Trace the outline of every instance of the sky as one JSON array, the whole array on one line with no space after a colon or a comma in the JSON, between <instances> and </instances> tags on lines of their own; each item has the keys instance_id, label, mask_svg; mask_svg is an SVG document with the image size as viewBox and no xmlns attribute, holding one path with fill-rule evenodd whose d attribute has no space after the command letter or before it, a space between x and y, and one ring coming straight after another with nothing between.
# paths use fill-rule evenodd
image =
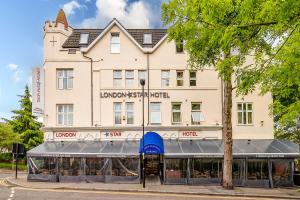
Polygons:
<instances>
[{"instance_id":1,"label":"sky","mask_svg":"<svg viewBox=\"0 0 300 200\"><path fill-rule=\"evenodd\" d=\"M2 0L0 7L0 21L1 25L0 34L0 118L10 118L12 115L11 111L19 108L19 95L23 94L26 83L31 87L31 72L33 67L41 67L43 64L43 26L46 20L55 20L57 14L60 9L64 9L68 19L69 25L75 28L104 28L111 19L116 18L127 28L161 28L162 24L160 19L161 13L160 5L164 0L30 0Z\"/></svg>"}]
</instances>

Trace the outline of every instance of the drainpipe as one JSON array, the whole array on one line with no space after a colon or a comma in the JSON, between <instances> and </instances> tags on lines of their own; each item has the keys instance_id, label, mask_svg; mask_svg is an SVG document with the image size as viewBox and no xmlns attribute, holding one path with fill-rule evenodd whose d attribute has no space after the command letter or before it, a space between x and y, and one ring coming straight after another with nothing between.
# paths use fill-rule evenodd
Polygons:
<instances>
[{"instance_id":1,"label":"drainpipe","mask_svg":"<svg viewBox=\"0 0 300 200\"><path fill-rule=\"evenodd\" d=\"M224 93L223 89L224 91L223 87L224 88L223 84L223 80L221 77L221 98L222 112L222 116L221 114L222 118L221 117L222 121L221 123L222 125L222 139L224 139L223 130L224 123L223 125L224 117Z\"/></svg>"},{"instance_id":2,"label":"drainpipe","mask_svg":"<svg viewBox=\"0 0 300 200\"><path fill-rule=\"evenodd\" d=\"M149 125L150 111L149 113L150 101L150 88L149 84L150 86L149 81L150 83L149 79L150 81L149 65L149 54L147 51L147 94L148 92L147 101L147 110L148 108L147 115L148 113L147 122L147 126Z\"/></svg>"},{"instance_id":3,"label":"drainpipe","mask_svg":"<svg viewBox=\"0 0 300 200\"><path fill-rule=\"evenodd\" d=\"M91 86L91 126L93 126L93 60L92 58L85 55L83 51L82 55L83 53L83 57L84 57L90 60L90 70L91 74L90 72L91 80L90 84Z\"/></svg>"}]
</instances>

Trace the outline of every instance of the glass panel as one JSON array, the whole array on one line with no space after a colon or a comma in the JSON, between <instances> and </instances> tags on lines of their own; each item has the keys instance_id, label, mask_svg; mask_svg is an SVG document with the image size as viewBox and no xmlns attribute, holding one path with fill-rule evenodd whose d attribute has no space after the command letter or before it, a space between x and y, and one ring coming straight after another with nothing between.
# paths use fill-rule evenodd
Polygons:
<instances>
[{"instance_id":1,"label":"glass panel","mask_svg":"<svg viewBox=\"0 0 300 200\"><path fill-rule=\"evenodd\" d=\"M126 103L126 107L127 111L133 111L133 103Z\"/></svg>"},{"instance_id":2,"label":"glass panel","mask_svg":"<svg viewBox=\"0 0 300 200\"><path fill-rule=\"evenodd\" d=\"M126 70L125 73L127 79L133 79L134 77L134 71L132 70Z\"/></svg>"},{"instance_id":3,"label":"glass panel","mask_svg":"<svg viewBox=\"0 0 300 200\"><path fill-rule=\"evenodd\" d=\"M253 104L249 103L246 105L248 106L248 110L252 110L252 105Z\"/></svg>"},{"instance_id":4,"label":"glass panel","mask_svg":"<svg viewBox=\"0 0 300 200\"><path fill-rule=\"evenodd\" d=\"M243 123L242 116L242 112L238 112L238 123L241 124Z\"/></svg>"},{"instance_id":5,"label":"glass panel","mask_svg":"<svg viewBox=\"0 0 300 200\"><path fill-rule=\"evenodd\" d=\"M152 44L152 34L144 34L143 43L146 44Z\"/></svg>"},{"instance_id":6,"label":"glass panel","mask_svg":"<svg viewBox=\"0 0 300 200\"><path fill-rule=\"evenodd\" d=\"M113 72L113 76L114 78L118 78L121 79L122 77L122 71L120 70L114 70Z\"/></svg>"},{"instance_id":7,"label":"glass panel","mask_svg":"<svg viewBox=\"0 0 300 200\"><path fill-rule=\"evenodd\" d=\"M173 116L171 117L173 117L173 121L174 123L178 123L181 122L181 113L179 112L173 112Z\"/></svg>"},{"instance_id":8,"label":"glass panel","mask_svg":"<svg viewBox=\"0 0 300 200\"><path fill-rule=\"evenodd\" d=\"M135 85L134 84L134 80L132 79L126 79L126 85L127 87Z\"/></svg>"},{"instance_id":9,"label":"glass panel","mask_svg":"<svg viewBox=\"0 0 300 200\"><path fill-rule=\"evenodd\" d=\"M134 116L132 112L128 112L127 115L127 124L133 124L134 122Z\"/></svg>"},{"instance_id":10,"label":"glass panel","mask_svg":"<svg viewBox=\"0 0 300 200\"><path fill-rule=\"evenodd\" d=\"M73 112L73 105L66 105L68 108L68 112Z\"/></svg>"},{"instance_id":11,"label":"glass panel","mask_svg":"<svg viewBox=\"0 0 300 200\"><path fill-rule=\"evenodd\" d=\"M150 104L151 108L150 107L151 111L160 111L160 103L152 103Z\"/></svg>"},{"instance_id":12,"label":"glass panel","mask_svg":"<svg viewBox=\"0 0 300 200\"><path fill-rule=\"evenodd\" d=\"M138 76L139 80L143 79L146 80L146 72L144 69L143 71L141 70L138 71Z\"/></svg>"},{"instance_id":13,"label":"glass panel","mask_svg":"<svg viewBox=\"0 0 300 200\"><path fill-rule=\"evenodd\" d=\"M112 42L111 47L111 53L120 53L120 44L113 44Z\"/></svg>"},{"instance_id":14,"label":"glass panel","mask_svg":"<svg viewBox=\"0 0 300 200\"><path fill-rule=\"evenodd\" d=\"M183 79L183 72L181 71L177 71L177 79Z\"/></svg>"},{"instance_id":15,"label":"glass panel","mask_svg":"<svg viewBox=\"0 0 300 200\"><path fill-rule=\"evenodd\" d=\"M63 125L63 114L58 114L58 123L59 125Z\"/></svg>"},{"instance_id":16,"label":"glass panel","mask_svg":"<svg viewBox=\"0 0 300 200\"><path fill-rule=\"evenodd\" d=\"M252 124L252 112L248 112L248 124Z\"/></svg>"},{"instance_id":17,"label":"glass panel","mask_svg":"<svg viewBox=\"0 0 300 200\"><path fill-rule=\"evenodd\" d=\"M63 89L67 89L67 77L64 77L63 80Z\"/></svg>"},{"instance_id":18,"label":"glass panel","mask_svg":"<svg viewBox=\"0 0 300 200\"><path fill-rule=\"evenodd\" d=\"M112 158L112 176L127 176L131 177L132 176L139 176L139 159L135 158Z\"/></svg>"},{"instance_id":19,"label":"glass panel","mask_svg":"<svg viewBox=\"0 0 300 200\"><path fill-rule=\"evenodd\" d=\"M105 158L86 158L86 175L93 175L91 176L98 175L105 175L105 170L107 167L109 163L109 159Z\"/></svg>"},{"instance_id":20,"label":"glass panel","mask_svg":"<svg viewBox=\"0 0 300 200\"><path fill-rule=\"evenodd\" d=\"M190 86L196 86L196 80L190 80Z\"/></svg>"},{"instance_id":21,"label":"glass panel","mask_svg":"<svg viewBox=\"0 0 300 200\"><path fill-rule=\"evenodd\" d=\"M175 111L180 111L181 105L182 104L172 104L172 110Z\"/></svg>"},{"instance_id":22,"label":"glass panel","mask_svg":"<svg viewBox=\"0 0 300 200\"><path fill-rule=\"evenodd\" d=\"M87 44L88 42L89 34L87 33L81 33L80 36L80 44Z\"/></svg>"},{"instance_id":23,"label":"glass panel","mask_svg":"<svg viewBox=\"0 0 300 200\"><path fill-rule=\"evenodd\" d=\"M243 112L243 120L242 124L246 124L247 122L246 117L247 119L247 115L246 112Z\"/></svg>"},{"instance_id":24,"label":"glass panel","mask_svg":"<svg viewBox=\"0 0 300 200\"><path fill-rule=\"evenodd\" d=\"M68 114L68 125L72 126L73 124L73 113L69 113L71 114Z\"/></svg>"},{"instance_id":25,"label":"glass panel","mask_svg":"<svg viewBox=\"0 0 300 200\"><path fill-rule=\"evenodd\" d=\"M239 103L238 106L238 110L242 110L242 104Z\"/></svg>"},{"instance_id":26,"label":"glass panel","mask_svg":"<svg viewBox=\"0 0 300 200\"><path fill-rule=\"evenodd\" d=\"M166 179L174 179L187 178L187 159L165 159L166 169Z\"/></svg>"},{"instance_id":27,"label":"glass panel","mask_svg":"<svg viewBox=\"0 0 300 200\"><path fill-rule=\"evenodd\" d=\"M115 115L115 124L121 124L121 113L120 112L116 112Z\"/></svg>"},{"instance_id":28,"label":"glass panel","mask_svg":"<svg viewBox=\"0 0 300 200\"><path fill-rule=\"evenodd\" d=\"M193 111L192 114L192 124L200 124L200 117L201 113L198 111L199 112Z\"/></svg>"},{"instance_id":29,"label":"glass panel","mask_svg":"<svg viewBox=\"0 0 300 200\"><path fill-rule=\"evenodd\" d=\"M120 43L119 33L111 33L111 43Z\"/></svg>"},{"instance_id":30,"label":"glass panel","mask_svg":"<svg viewBox=\"0 0 300 200\"><path fill-rule=\"evenodd\" d=\"M161 113L159 112L151 112L151 123L153 123L157 124L161 123Z\"/></svg>"},{"instance_id":31,"label":"glass panel","mask_svg":"<svg viewBox=\"0 0 300 200\"><path fill-rule=\"evenodd\" d=\"M62 158L61 169L61 175L64 176L75 176L82 175L82 171L83 172L80 167L81 165L81 158L74 157L68 158L64 158L66 157Z\"/></svg>"},{"instance_id":32,"label":"glass panel","mask_svg":"<svg viewBox=\"0 0 300 200\"><path fill-rule=\"evenodd\" d=\"M162 71L162 78L164 78L169 79L169 75L170 71Z\"/></svg>"},{"instance_id":33,"label":"glass panel","mask_svg":"<svg viewBox=\"0 0 300 200\"><path fill-rule=\"evenodd\" d=\"M116 86L122 86L122 79L114 79L113 85Z\"/></svg>"},{"instance_id":34,"label":"glass panel","mask_svg":"<svg viewBox=\"0 0 300 200\"><path fill-rule=\"evenodd\" d=\"M72 89L73 87L73 78L72 77L68 79L68 89Z\"/></svg>"},{"instance_id":35,"label":"glass panel","mask_svg":"<svg viewBox=\"0 0 300 200\"><path fill-rule=\"evenodd\" d=\"M250 180L264 180L268 179L268 165L267 161L248 161L248 170L247 179Z\"/></svg>"},{"instance_id":36,"label":"glass panel","mask_svg":"<svg viewBox=\"0 0 300 200\"><path fill-rule=\"evenodd\" d=\"M194 71L190 71L190 77L191 79L195 79L196 77L196 72Z\"/></svg>"},{"instance_id":37,"label":"glass panel","mask_svg":"<svg viewBox=\"0 0 300 200\"><path fill-rule=\"evenodd\" d=\"M182 53L183 51L183 41L178 41L180 42L176 42L176 52L178 53Z\"/></svg>"},{"instance_id":38,"label":"glass panel","mask_svg":"<svg viewBox=\"0 0 300 200\"><path fill-rule=\"evenodd\" d=\"M292 184L292 172L291 162L293 161L287 160L275 160L273 161L272 162L272 175L273 181L275 186L287 186Z\"/></svg>"},{"instance_id":39,"label":"glass panel","mask_svg":"<svg viewBox=\"0 0 300 200\"><path fill-rule=\"evenodd\" d=\"M193 112L195 110L200 110L200 103L192 103L192 108Z\"/></svg>"},{"instance_id":40,"label":"glass panel","mask_svg":"<svg viewBox=\"0 0 300 200\"><path fill-rule=\"evenodd\" d=\"M232 166L233 174L233 179L237 180L241 180L244 179L244 175L243 177L244 171L244 161L242 160L234 160L233 163L233 168Z\"/></svg>"},{"instance_id":41,"label":"glass panel","mask_svg":"<svg viewBox=\"0 0 300 200\"><path fill-rule=\"evenodd\" d=\"M39 174L48 175L52 175L56 174L56 158L46 157L30 157L29 159L28 157L29 174Z\"/></svg>"},{"instance_id":42,"label":"glass panel","mask_svg":"<svg viewBox=\"0 0 300 200\"><path fill-rule=\"evenodd\" d=\"M214 159L215 160L207 159L192 159L191 162L191 178L201 178L205 179L216 178L221 178L222 176L222 162L218 160Z\"/></svg>"}]
</instances>

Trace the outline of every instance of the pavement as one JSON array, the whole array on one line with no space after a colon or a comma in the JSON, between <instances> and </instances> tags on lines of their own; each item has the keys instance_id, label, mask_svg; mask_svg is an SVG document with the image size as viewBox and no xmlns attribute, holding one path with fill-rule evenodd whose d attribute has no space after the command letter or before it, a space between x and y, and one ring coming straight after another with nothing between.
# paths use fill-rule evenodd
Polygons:
<instances>
[{"instance_id":1,"label":"pavement","mask_svg":"<svg viewBox=\"0 0 300 200\"><path fill-rule=\"evenodd\" d=\"M149 182L146 182L146 188L142 188L142 184L124 184L102 183L88 183L84 182L70 183L61 183L39 182L27 182L27 174L23 172L18 174L18 179L15 179L13 173L9 174L9 172L4 172L0 170L0 177L4 178L5 174L7 174L4 180L9 185L13 187L24 188L35 190L37 190L68 191L66 190L89 192L107 192L140 193L147 194L145 193L157 194L164 195L162 194L181 195L197 195L237 197L280 199L300 199L300 192L296 191L300 188L272 188L274 189L260 188L234 187L234 190L224 190L221 186L215 185L208 185L210 186L200 185L195 186L187 185L161 185Z\"/></svg>"}]
</instances>

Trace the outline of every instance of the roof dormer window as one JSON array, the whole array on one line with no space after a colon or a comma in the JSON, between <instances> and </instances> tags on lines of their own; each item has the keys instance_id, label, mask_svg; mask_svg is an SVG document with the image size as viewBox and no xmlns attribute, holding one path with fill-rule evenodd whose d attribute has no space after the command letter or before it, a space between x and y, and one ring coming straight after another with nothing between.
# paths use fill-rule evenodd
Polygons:
<instances>
[{"instance_id":1,"label":"roof dormer window","mask_svg":"<svg viewBox=\"0 0 300 200\"><path fill-rule=\"evenodd\" d=\"M143 42L143 44L152 44L152 34L150 33L144 33Z\"/></svg>"},{"instance_id":2,"label":"roof dormer window","mask_svg":"<svg viewBox=\"0 0 300 200\"><path fill-rule=\"evenodd\" d=\"M79 43L82 44L88 44L89 34L90 33L81 33L80 35L80 39Z\"/></svg>"}]
</instances>

